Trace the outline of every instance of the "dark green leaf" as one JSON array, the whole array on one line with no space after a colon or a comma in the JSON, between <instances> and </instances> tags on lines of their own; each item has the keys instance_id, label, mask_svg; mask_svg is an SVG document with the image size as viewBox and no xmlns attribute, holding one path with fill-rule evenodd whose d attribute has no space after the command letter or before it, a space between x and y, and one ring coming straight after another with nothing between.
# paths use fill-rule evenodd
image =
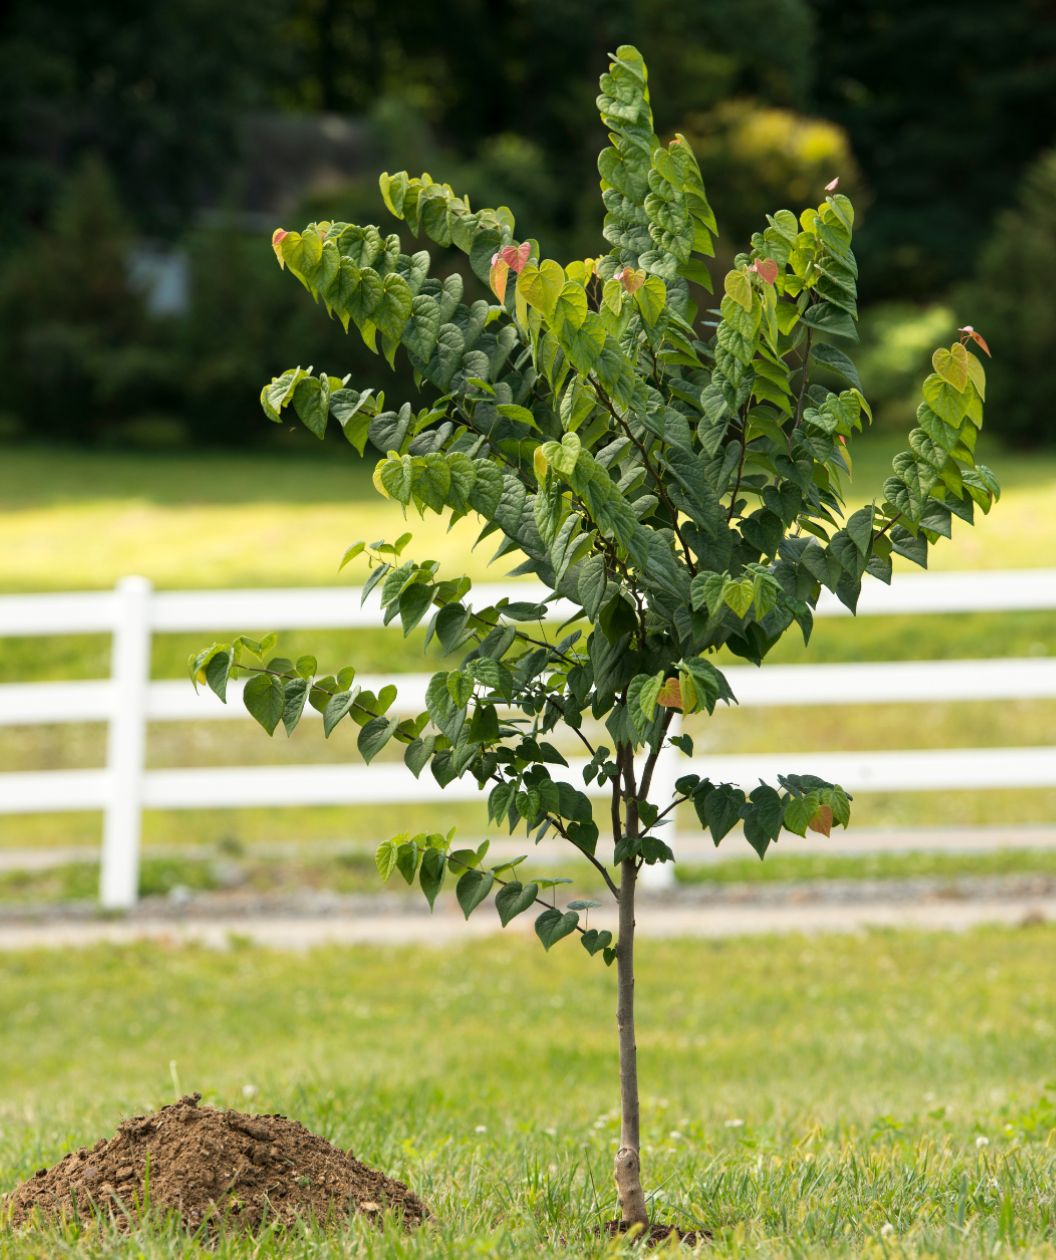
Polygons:
<instances>
[{"instance_id":1,"label":"dark green leaf","mask_svg":"<svg viewBox=\"0 0 1056 1260\"><path fill-rule=\"evenodd\" d=\"M456 895L460 906L467 920L474 909L486 898L494 882L493 874L477 869L470 869L462 874L456 886Z\"/></svg>"},{"instance_id":2,"label":"dark green leaf","mask_svg":"<svg viewBox=\"0 0 1056 1260\"><path fill-rule=\"evenodd\" d=\"M572 932L578 926L579 916L575 912L569 911L564 913L552 907L544 911L537 919L535 923L535 930L546 950L550 949L555 943Z\"/></svg>"},{"instance_id":3,"label":"dark green leaf","mask_svg":"<svg viewBox=\"0 0 1056 1260\"><path fill-rule=\"evenodd\" d=\"M530 907L538 894L538 886L534 883L523 885L518 881L511 881L501 888L495 899L495 904L503 927L507 926L512 919Z\"/></svg>"}]
</instances>

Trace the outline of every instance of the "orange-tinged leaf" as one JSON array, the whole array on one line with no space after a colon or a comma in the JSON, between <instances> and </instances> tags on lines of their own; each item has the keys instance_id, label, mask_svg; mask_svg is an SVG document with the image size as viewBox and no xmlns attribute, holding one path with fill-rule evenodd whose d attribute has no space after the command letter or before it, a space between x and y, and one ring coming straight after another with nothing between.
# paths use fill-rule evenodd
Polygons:
<instances>
[{"instance_id":1,"label":"orange-tinged leaf","mask_svg":"<svg viewBox=\"0 0 1056 1260\"><path fill-rule=\"evenodd\" d=\"M830 805L821 805L808 824L809 829L827 836L830 836L833 820L833 813Z\"/></svg>"},{"instance_id":2,"label":"orange-tinged leaf","mask_svg":"<svg viewBox=\"0 0 1056 1260\"><path fill-rule=\"evenodd\" d=\"M625 292L632 295L640 289L645 282L646 276L644 270L636 270L629 268L624 268L614 274L613 278L621 284Z\"/></svg>"},{"instance_id":3,"label":"orange-tinged leaf","mask_svg":"<svg viewBox=\"0 0 1056 1260\"><path fill-rule=\"evenodd\" d=\"M975 330L973 326L968 325L958 329L959 333L975 342L983 351L989 357L993 357L987 343L983 336Z\"/></svg>"},{"instance_id":4,"label":"orange-tinged leaf","mask_svg":"<svg viewBox=\"0 0 1056 1260\"><path fill-rule=\"evenodd\" d=\"M778 273L778 267L776 262L771 259L759 259L752 263L749 269L757 274L767 285L773 285L776 281Z\"/></svg>"},{"instance_id":5,"label":"orange-tinged leaf","mask_svg":"<svg viewBox=\"0 0 1056 1260\"><path fill-rule=\"evenodd\" d=\"M681 686L678 678L668 678L656 697L656 704L671 709L682 710L683 706Z\"/></svg>"},{"instance_id":6,"label":"orange-tinged leaf","mask_svg":"<svg viewBox=\"0 0 1056 1260\"><path fill-rule=\"evenodd\" d=\"M285 268L285 261L281 249L281 245L284 238L289 234L286 229L278 228L274 232L272 238L272 247L281 268Z\"/></svg>"},{"instance_id":7,"label":"orange-tinged leaf","mask_svg":"<svg viewBox=\"0 0 1056 1260\"><path fill-rule=\"evenodd\" d=\"M510 269L509 264L497 253L492 257L489 275L489 284L501 304L505 303L508 273Z\"/></svg>"}]
</instances>

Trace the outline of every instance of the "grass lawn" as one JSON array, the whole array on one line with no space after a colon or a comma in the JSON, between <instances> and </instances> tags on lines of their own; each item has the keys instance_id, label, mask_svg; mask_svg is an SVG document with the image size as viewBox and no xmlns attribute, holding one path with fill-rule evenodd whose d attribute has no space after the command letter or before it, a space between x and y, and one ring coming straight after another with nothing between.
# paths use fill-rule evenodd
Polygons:
<instances>
[{"instance_id":1,"label":"grass lawn","mask_svg":"<svg viewBox=\"0 0 1056 1260\"><path fill-rule=\"evenodd\" d=\"M126 573L141 573L162 587L326 585L338 582L337 563L349 542L400 534L406 528L399 505L381 499L370 485L371 462L361 462L336 435L329 455L306 453L299 443L288 453L217 453L154 455L10 448L0 457L0 503L4 504L6 545L0 558L0 591L69 590L108 587ZM1056 514L1052 510L1056 465L1053 456L1007 454L984 441L979 456L994 467L1005 489L1001 504L973 528L957 527L954 544L936 548L932 563L939 568L1027 568L1056 553ZM409 526L419 537L409 553L418 559L432 558L484 578L493 545L469 552L476 531L468 521L445 535L432 518ZM900 439L878 434L857 448L851 508L878 495Z\"/></svg>"},{"instance_id":2,"label":"grass lawn","mask_svg":"<svg viewBox=\"0 0 1056 1260\"><path fill-rule=\"evenodd\" d=\"M5 956L0 965L0 1189L113 1130L120 1119L196 1089L214 1104L288 1114L417 1189L440 1218L437 1227L405 1240L356 1227L328 1242L311 1235L257 1245L226 1240L215 1256L601 1256L594 1228L612 1213L611 1158L618 1133L612 973L565 942L547 958L533 941L499 938L442 951L362 949L289 955L236 945L227 953L153 946ZM961 936L875 933L849 938L642 943L638 990L645 1174L657 1214L713 1230L708 1256L1056 1254L1056 1092L1052 1056L1056 999L1056 928L984 929ZM149 1258L211 1254L162 1229L127 1240L91 1231L0 1239L4 1260L65 1256Z\"/></svg>"}]
</instances>

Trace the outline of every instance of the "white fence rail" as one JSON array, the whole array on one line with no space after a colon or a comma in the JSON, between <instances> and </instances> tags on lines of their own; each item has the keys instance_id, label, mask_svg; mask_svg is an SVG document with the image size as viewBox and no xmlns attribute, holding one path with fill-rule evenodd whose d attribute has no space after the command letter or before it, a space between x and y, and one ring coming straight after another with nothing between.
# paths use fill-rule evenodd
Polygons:
<instances>
[{"instance_id":1,"label":"white fence rail","mask_svg":"<svg viewBox=\"0 0 1056 1260\"><path fill-rule=\"evenodd\" d=\"M441 791L428 775L416 781L401 764L146 770L147 723L160 721L240 719L245 715L234 683L226 707L208 692L196 694L187 682L150 682L150 645L153 634L194 631L207 635L250 628L368 628L382 625L377 606L360 607L359 591L346 589L158 592L143 578L129 577L112 592L0 597L0 636L109 632L113 636L112 678L104 681L0 685L0 726L95 721L109 725L105 769L0 774L0 814L102 809L105 814L99 897L106 908L131 907L137 898L141 815L143 810L365 804L441 799ZM729 668L726 673L741 706L760 706L1056 698L1056 658L982 660ZM780 773L813 772L840 782L852 790L897 791L1056 786L1056 747L719 755L693 765L672 751L657 769L657 789L690 769L742 785ZM863 590L859 616L1056 609L1056 569L1003 572L904 575L890 588L874 583ZM405 675L396 705L415 712L423 707L426 676ZM460 780L443 790L442 800L476 799L475 783ZM510 592L510 587L480 585L473 595L489 603ZM822 597L818 616L849 615L835 599ZM555 603L550 616L563 621L574 609ZM540 594L528 584L516 584L518 598ZM359 683L376 690L382 681L360 676Z\"/></svg>"}]
</instances>

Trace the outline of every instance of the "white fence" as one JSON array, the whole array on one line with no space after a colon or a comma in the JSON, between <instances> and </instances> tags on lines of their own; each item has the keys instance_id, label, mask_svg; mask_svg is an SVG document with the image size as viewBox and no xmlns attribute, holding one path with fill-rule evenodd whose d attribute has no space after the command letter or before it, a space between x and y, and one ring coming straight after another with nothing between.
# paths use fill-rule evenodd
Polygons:
<instances>
[{"instance_id":1,"label":"white fence","mask_svg":"<svg viewBox=\"0 0 1056 1260\"><path fill-rule=\"evenodd\" d=\"M0 636L105 633L113 635L112 677L105 681L0 685L0 726L105 721L109 732L106 766L102 769L0 774L0 814L102 809L105 814L99 895L106 908L129 908L137 898L141 812L146 809L375 804L412 800L466 800L479 796L473 781L457 781L442 791L427 774L417 781L399 762L359 766L310 765L146 770L147 724L156 721L244 719L236 684L225 707L207 690L196 695L189 682L150 682L150 640L155 633L198 631L205 637L250 628L368 628L382 625L377 606L360 607L359 590L316 588L283 590L156 592L144 578L128 577L111 592L0 597ZM1056 658L1041 658L796 666L734 667L725 671L741 706L758 706L1056 698ZM1056 746L1007 748L797 753L715 756L690 762L674 751L664 757L654 780L659 797L680 774L692 771L743 785L781 773L816 773L856 790L904 791L1056 786ZM859 616L1056 609L1056 569L993 573L902 574L890 589L874 582L863 589ZM418 712L423 706L426 676L404 675L396 708ZM473 596L489 604L514 588L478 585ZM843 605L825 595L816 610L819 616L849 616ZM530 584L516 584L518 599L541 594ZM563 621L573 608L554 604L551 617ZM360 676L356 681L375 690L382 682Z\"/></svg>"}]
</instances>

